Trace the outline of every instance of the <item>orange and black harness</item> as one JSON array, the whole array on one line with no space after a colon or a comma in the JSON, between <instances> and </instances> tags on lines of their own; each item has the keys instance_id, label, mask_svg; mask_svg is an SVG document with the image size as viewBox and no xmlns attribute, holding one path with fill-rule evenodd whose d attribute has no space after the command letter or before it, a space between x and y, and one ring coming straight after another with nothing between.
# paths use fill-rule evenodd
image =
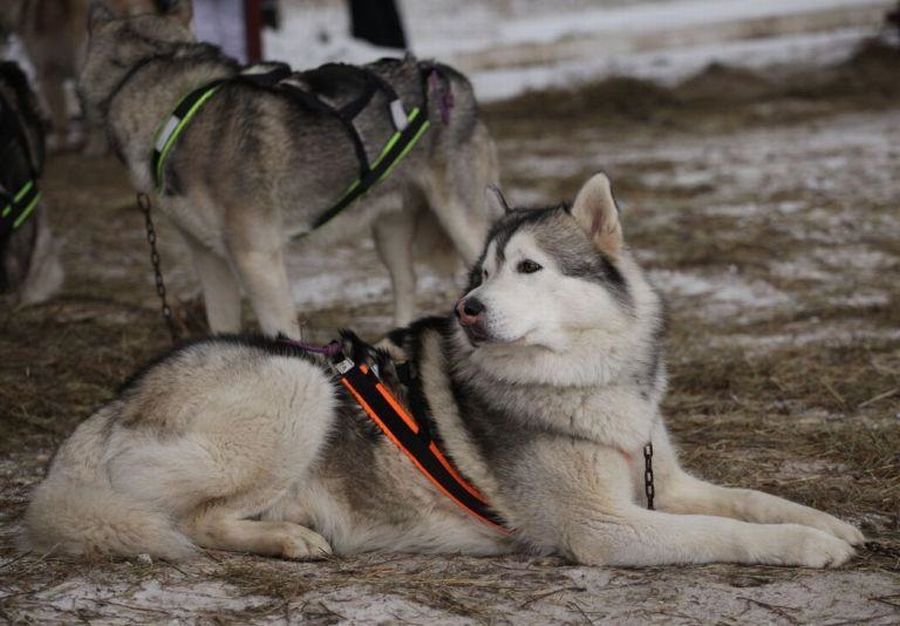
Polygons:
<instances>
[{"instance_id":1,"label":"orange and black harness","mask_svg":"<svg viewBox=\"0 0 900 626\"><path fill-rule=\"evenodd\" d=\"M469 481L464 478L442 451L426 425L431 418L425 414L428 405L418 384L407 384L411 398L410 404L412 411L408 410L387 387L373 368L364 363L358 364L346 355L337 341L321 348L289 340L290 344L306 351L320 353L330 358L332 368L339 378L340 383L366 414L380 429L413 463L422 474L442 493L474 518L507 535L511 531L502 519L490 506L483 496Z\"/></svg>"}]
</instances>

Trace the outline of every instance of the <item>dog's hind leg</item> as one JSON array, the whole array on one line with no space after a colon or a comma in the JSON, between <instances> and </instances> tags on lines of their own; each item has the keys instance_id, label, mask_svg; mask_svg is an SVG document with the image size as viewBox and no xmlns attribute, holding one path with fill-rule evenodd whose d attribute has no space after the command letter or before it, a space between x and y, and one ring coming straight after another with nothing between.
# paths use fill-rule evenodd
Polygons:
<instances>
[{"instance_id":1,"label":"dog's hind leg","mask_svg":"<svg viewBox=\"0 0 900 626\"><path fill-rule=\"evenodd\" d=\"M399 212L392 212L381 215L373 225L373 234L378 254L390 273L394 300L394 322L397 327L404 326L412 320L415 314L415 299L416 277L414 268L412 247L416 226L416 217L414 209L409 208L408 200L404 198L404 209Z\"/></svg>"},{"instance_id":2,"label":"dog's hind leg","mask_svg":"<svg viewBox=\"0 0 900 626\"><path fill-rule=\"evenodd\" d=\"M495 147L485 126L479 122L467 141L453 148L453 152L446 161L432 168L423 188L434 213L468 266L472 265L478 258L491 225L500 215L491 214L484 200L484 192L488 185L498 183L499 175Z\"/></svg>"},{"instance_id":3,"label":"dog's hind leg","mask_svg":"<svg viewBox=\"0 0 900 626\"><path fill-rule=\"evenodd\" d=\"M659 509L678 514L700 514L726 517L763 524L799 524L821 530L853 545L861 545L865 539L859 530L827 513L768 494L756 490L718 486L691 476L679 467L671 446L664 435L654 439L654 465L660 469L657 487L657 504Z\"/></svg>"},{"instance_id":4,"label":"dog's hind leg","mask_svg":"<svg viewBox=\"0 0 900 626\"><path fill-rule=\"evenodd\" d=\"M331 547L326 539L317 533L303 526L289 522L244 520L226 510L211 509L193 518L186 526L186 533L199 545L206 548L242 552L302 560L323 558L333 553Z\"/></svg>"},{"instance_id":5,"label":"dog's hind leg","mask_svg":"<svg viewBox=\"0 0 900 626\"><path fill-rule=\"evenodd\" d=\"M207 319L212 333L237 333L241 326L241 302L239 285L233 272L225 259L187 237L194 263L202 285Z\"/></svg>"}]
</instances>

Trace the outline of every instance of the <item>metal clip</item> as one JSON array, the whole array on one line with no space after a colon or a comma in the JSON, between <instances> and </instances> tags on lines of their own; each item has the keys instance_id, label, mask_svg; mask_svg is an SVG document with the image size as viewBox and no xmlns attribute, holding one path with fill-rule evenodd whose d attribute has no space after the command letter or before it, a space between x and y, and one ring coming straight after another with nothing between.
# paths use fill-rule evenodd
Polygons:
<instances>
[{"instance_id":1,"label":"metal clip","mask_svg":"<svg viewBox=\"0 0 900 626\"><path fill-rule=\"evenodd\" d=\"M342 376L352 369L355 364L350 358L346 358L339 362L332 365L332 369L334 369L338 374Z\"/></svg>"}]
</instances>

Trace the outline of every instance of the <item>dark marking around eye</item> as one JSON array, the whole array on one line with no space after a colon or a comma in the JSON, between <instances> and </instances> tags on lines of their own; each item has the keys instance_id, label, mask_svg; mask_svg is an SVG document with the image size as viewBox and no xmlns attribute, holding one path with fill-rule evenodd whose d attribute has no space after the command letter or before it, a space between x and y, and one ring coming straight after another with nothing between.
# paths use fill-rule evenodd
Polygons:
<instances>
[{"instance_id":1,"label":"dark marking around eye","mask_svg":"<svg viewBox=\"0 0 900 626\"><path fill-rule=\"evenodd\" d=\"M531 274L539 271L544 268L536 262L529 259L521 260L517 265L517 272L525 274Z\"/></svg>"}]
</instances>

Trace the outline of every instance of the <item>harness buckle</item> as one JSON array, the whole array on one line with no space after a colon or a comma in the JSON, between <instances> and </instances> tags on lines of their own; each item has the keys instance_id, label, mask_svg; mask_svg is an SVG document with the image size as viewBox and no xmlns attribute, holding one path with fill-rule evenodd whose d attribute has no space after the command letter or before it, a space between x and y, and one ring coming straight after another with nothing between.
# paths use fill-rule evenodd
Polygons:
<instances>
[{"instance_id":1,"label":"harness buckle","mask_svg":"<svg viewBox=\"0 0 900 626\"><path fill-rule=\"evenodd\" d=\"M332 369L342 376L352 369L355 365L353 361L349 358L345 357L342 361L332 364Z\"/></svg>"}]
</instances>

